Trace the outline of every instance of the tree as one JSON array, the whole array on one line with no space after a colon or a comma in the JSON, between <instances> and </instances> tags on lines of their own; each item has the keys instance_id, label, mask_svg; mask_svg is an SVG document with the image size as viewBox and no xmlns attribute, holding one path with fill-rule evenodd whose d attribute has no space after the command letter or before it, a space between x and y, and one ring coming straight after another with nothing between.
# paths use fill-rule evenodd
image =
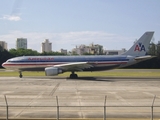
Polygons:
<instances>
[{"instance_id":1,"label":"tree","mask_svg":"<svg viewBox=\"0 0 160 120\"><path fill-rule=\"evenodd\" d=\"M89 53L85 52L87 53L83 53L83 55L93 55L95 54Z\"/></svg>"},{"instance_id":2,"label":"tree","mask_svg":"<svg viewBox=\"0 0 160 120\"><path fill-rule=\"evenodd\" d=\"M61 55L66 55L64 53L56 52L44 52L39 55L42 55L47 56L48 55L52 55L56 56Z\"/></svg>"},{"instance_id":3,"label":"tree","mask_svg":"<svg viewBox=\"0 0 160 120\"><path fill-rule=\"evenodd\" d=\"M3 49L0 45L0 67L2 68L1 64L2 66L2 62L3 63L11 57L11 54L5 49Z\"/></svg>"},{"instance_id":4,"label":"tree","mask_svg":"<svg viewBox=\"0 0 160 120\"><path fill-rule=\"evenodd\" d=\"M19 49L15 50L17 49L11 49L9 50L10 54L14 57L21 56L35 56L40 54L36 51L31 49L25 49L21 48Z\"/></svg>"},{"instance_id":5,"label":"tree","mask_svg":"<svg viewBox=\"0 0 160 120\"><path fill-rule=\"evenodd\" d=\"M155 56L156 54L156 45L152 42L149 47L149 49L147 53L147 54Z\"/></svg>"}]
</instances>

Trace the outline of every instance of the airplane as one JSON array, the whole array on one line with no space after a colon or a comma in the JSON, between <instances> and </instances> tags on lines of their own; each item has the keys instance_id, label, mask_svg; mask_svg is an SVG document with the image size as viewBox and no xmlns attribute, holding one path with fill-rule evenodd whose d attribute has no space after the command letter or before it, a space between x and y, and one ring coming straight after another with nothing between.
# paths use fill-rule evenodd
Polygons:
<instances>
[{"instance_id":1,"label":"airplane","mask_svg":"<svg viewBox=\"0 0 160 120\"><path fill-rule=\"evenodd\" d=\"M78 78L78 75L74 73L76 72L83 71L97 71L108 70L117 68L121 68L135 64L139 62L153 58L153 56L147 55L146 54L147 51L149 47L149 45L154 33L153 31L148 31L143 34L138 40L129 50L124 53L120 55L104 55L84 56L25 56L17 57L9 59L1 65L4 67L4 68L19 71L19 77L21 78L23 77L22 72L25 71L45 71L45 75L48 76L53 76L66 72L71 72L70 77L71 78Z\"/></svg>"}]
</instances>

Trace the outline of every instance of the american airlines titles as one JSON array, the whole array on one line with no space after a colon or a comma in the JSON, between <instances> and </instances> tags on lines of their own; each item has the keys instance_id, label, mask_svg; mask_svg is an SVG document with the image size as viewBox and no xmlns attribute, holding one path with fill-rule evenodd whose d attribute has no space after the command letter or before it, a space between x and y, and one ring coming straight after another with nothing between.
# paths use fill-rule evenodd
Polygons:
<instances>
[{"instance_id":1,"label":"american airlines titles","mask_svg":"<svg viewBox=\"0 0 160 120\"><path fill-rule=\"evenodd\" d=\"M45 61L43 60L47 61L51 61L55 59L54 58L48 57L44 58L29 58L27 59L31 61L35 60L39 60L42 61L40 60Z\"/></svg>"}]
</instances>

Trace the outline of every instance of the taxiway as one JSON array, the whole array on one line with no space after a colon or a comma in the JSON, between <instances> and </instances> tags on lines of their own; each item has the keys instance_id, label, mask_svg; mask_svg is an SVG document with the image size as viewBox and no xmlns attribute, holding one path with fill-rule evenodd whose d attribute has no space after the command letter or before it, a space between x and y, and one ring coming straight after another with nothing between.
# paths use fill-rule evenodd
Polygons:
<instances>
[{"instance_id":1,"label":"taxiway","mask_svg":"<svg viewBox=\"0 0 160 120\"><path fill-rule=\"evenodd\" d=\"M106 99L106 114L107 118L151 118L151 107L153 102L153 98L157 95L153 105L154 107L154 117L160 118L160 78L134 78L102 77L81 77L78 79L69 79L61 77L26 77L22 78L14 77L0 77L0 114L1 118L6 118L6 107L5 96L6 96L9 109L9 118L57 118L57 104L59 107L59 118L104 118L104 111L105 97Z\"/></svg>"}]
</instances>

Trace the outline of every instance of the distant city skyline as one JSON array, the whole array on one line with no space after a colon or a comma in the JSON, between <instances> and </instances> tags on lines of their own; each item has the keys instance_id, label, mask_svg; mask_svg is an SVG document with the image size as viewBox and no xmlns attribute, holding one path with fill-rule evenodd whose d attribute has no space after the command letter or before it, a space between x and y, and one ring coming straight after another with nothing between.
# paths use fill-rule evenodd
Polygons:
<instances>
[{"instance_id":1,"label":"distant city skyline","mask_svg":"<svg viewBox=\"0 0 160 120\"><path fill-rule=\"evenodd\" d=\"M41 47L41 52L52 52L52 51L54 52L52 49L52 43L48 40L50 39L46 39L40 44L42 45L38 47ZM27 47L28 41L27 43L27 38L17 38L16 42L15 40L16 47L12 49L17 49L22 48L27 49L28 45ZM81 49L83 46L84 50L86 46L87 47L95 46L93 47L100 46L103 48L103 45L95 44L91 43L88 45L84 44L74 46L76 47L71 48L70 52L72 52L76 50L74 49ZM5 49L8 50L7 47L8 43L7 43L4 41L0 41L0 45ZM62 49L59 50L55 52L59 52L62 53L67 54L67 52L69 52L67 49L60 48ZM120 52L120 53L117 54L119 54L122 52L125 52L125 49L123 48L120 50L115 50L116 52ZM105 51L109 52L113 52L114 50L106 50L102 49ZM90 51L91 52L88 52L88 49L87 51L83 51L83 53L91 53L94 54ZM31 48L29 48L33 50L35 49ZM75 52L78 54L81 54L77 52ZM107 54L109 54L108 52Z\"/></svg>"},{"instance_id":2,"label":"distant city skyline","mask_svg":"<svg viewBox=\"0 0 160 120\"><path fill-rule=\"evenodd\" d=\"M131 1L125 0L71 0L67 1L53 0L2 0L0 6L1 9L0 14L0 25L2 29L0 29L0 41L4 41L8 43L8 49L15 48L15 40L22 37L27 38L28 44L28 49L32 49L37 50L39 53L41 50L40 46L44 39L49 39L52 44L52 51L58 51L62 48L71 51L71 49L77 45L94 43L103 45L105 49L110 50L126 48L127 49L132 46L134 41L140 37L144 32L149 31L155 31L154 38L156 44L160 39L160 11L160 0L129 0Z\"/></svg>"}]
</instances>

